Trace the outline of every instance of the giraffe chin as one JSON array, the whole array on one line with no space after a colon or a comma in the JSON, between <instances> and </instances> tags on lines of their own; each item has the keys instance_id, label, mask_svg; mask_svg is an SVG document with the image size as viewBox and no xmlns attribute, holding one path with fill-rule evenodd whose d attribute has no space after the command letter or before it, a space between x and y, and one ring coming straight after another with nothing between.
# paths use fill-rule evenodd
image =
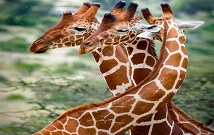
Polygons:
<instances>
[{"instance_id":1,"label":"giraffe chin","mask_svg":"<svg viewBox=\"0 0 214 135\"><path fill-rule=\"evenodd\" d=\"M78 51L79 54L82 55L87 54L85 53L91 52L97 47L95 46L85 47L81 47L81 45Z\"/></svg>"},{"instance_id":2,"label":"giraffe chin","mask_svg":"<svg viewBox=\"0 0 214 135\"><path fill-rule=\"evenodd\" d=\"M38 50L33 53L43 53L47 51L47 49L46 48L42 48Z\"/></svg>"},{"instance_id":3,"label":"giraffe chin","mask_svg":"<svg viewBox=\"0 0 214 135\"><path fill-rule=\"evenodd\" d=\"M43 53L47 51L49 49L46 47L39 47L33 48L35 47L30 47L30 51L34 53Z\"/></svg>"}]
</instances>

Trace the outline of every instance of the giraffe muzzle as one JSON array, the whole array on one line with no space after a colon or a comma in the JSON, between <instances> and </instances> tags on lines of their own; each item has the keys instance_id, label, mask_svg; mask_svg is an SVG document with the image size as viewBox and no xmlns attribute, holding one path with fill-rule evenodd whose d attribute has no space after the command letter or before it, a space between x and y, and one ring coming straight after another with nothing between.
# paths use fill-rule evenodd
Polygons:
<instances>
[{"instance_id":1,"label":"giraffe muzzle","mask_svg":"<svg viewBox=\"0 0 214 135\"><path fill-rule=\"evenodd\" d=\"M30 46L29 50L31 51L29 52L38 53L43 53L47 51L48 49L49 48L45 47L37 45L38 46L33 45L31 46Z\"/></svg>"},{"instance_id":2,"label":"giraffe muzzle","mask_svg":"<svg viewBox=\"0 0 214 135\"><path fill-rule=\"evenodd\" d=\"M81 54L85 54L92 51L96 48L96 45L93 45L92 42L88 41L84 42L83 42L79 49L78 53L79 51L79 54L83 55Z\"/></svg>"}]
</instances>

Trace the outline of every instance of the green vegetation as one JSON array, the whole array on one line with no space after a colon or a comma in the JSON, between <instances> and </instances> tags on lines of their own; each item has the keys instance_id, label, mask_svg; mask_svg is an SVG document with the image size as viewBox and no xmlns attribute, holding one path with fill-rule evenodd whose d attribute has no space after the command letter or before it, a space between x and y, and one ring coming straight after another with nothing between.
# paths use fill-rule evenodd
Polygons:
<instances>
[{"instance_id":1,"label":"green vegetation","mask_svg":"<svg viewBox=\"0 0 214 135\"><path fill-rule=\"evenodd\" d=\"M50 4L46 4L37 0L33 0L29 1L25 0L14 0L13 2L9 0L5 0L3 4L0 7L1 16L0 19L1 20L0 23L4 24L26 26L35 26L38 22L39 21L38 18L41 18L47 16L49 12L47 12L51 9L52 5Z\"/></svg>"},{"instance_id":2,"label":"green vegetation","mask_svg":"<svg viewBox=\"0 0 214 135\"><path fill-rule=\"evenodd\" d=\"M66 53L66 57L71 58L75 57L74 61L69 63L65 60L61 62L53 61L52 63L45 57L56 57L62 54L51 55L47 53L30 56L28 49L30 44L28 37L20 36L23 32L26 35L39 37L46 30L61 20L59 16L52 15L49 11L53 8L54 2L49 3L42 0L5 0L0 6L1 17L0 15L0 35L11 35L12 38L0 39L0 57L1 55L0 70L0 99L7 99L8 104L22 102L32 106L32 109L38 113L24 117L20 116L21 122L14 122L4 125L0 125L0 134L13 135L26 135L31 134L46 126L63 112L68 109L85 103L99 101L107 98L111 96L103 79L97 71L96 65L93 61L92 55L80 56L78 54L77 49L70 48L69 53ZM187 76L181 88L173 99L174 103L191 116L203 122L207 125L213 124L214 118L214 51L213 47L214 43L213 35L214 35L214 16L213 0L202 1L198 0L188 0L190 1L180 0L175 2L171 0L170 2L179 20L204 20L205 24L199 28L193 31L185 30L187 38L186 44L189 56L189 64L187 72ZM152 13L159 16L161 14L159 4L161 1L156 0L150 1L145 1L133 0L139 4L138 13L140 13L139 9L145 6L149 7ZM106 11L99 11L103 13L111 10L113 5L120 0L114 1L104 0L100 1L102 9ZM33 96L29 98L26 94L27 91L33 93ZM11 91L19 91L19 94L9 93ZM126 0L127 4L132 0ZM2 98L4 94L7 96ZM40 112L44 112L39 116ZM8 117L7 113L4 117ZM13 30L17 28L19 30ZM25 113L28 114L27 110Z\"/></svg>"},{"instance_id":3,"label":"green vegetation","mask_svg":"<svg viewBox=\"0 0 214 135\"><path fill-rule=\"evenodd\" d=\"M28 52L29 44L30 43L26 43L25 39L21 38L15 38L13 39L12 39L8 41L4 41L0 42L0 51L15 52L22 52L20 53L26 52L24 53Z\"/></svg>"},{"instance_id":4,"label":"green vegetation","mask_svg":"<svg viewBox=\"0 0 214 135\"><path fill-rule=\"evenodd\" d=\"M72 62L72 64L65 63L58 66L57 67L55 71L56 73L68 75L78 75L78 73L82 71L86 71L86 72L91 70L93 68L91 67L80 61L81 62L77 61L73 61L75 62Z\"/></svg>"},{"instance_id":5,"label":"green vegetation","mask_svg":"<svg viewBox=\"0 0 214 135\"><path fill-rule=\"evenodd\" d=\"M43 67L42 64L36 63L31 63L21 62L17 62L15 67L17 71L18 69L21 73L22 72L26 74L30 74L37 70L42 68Z\"/></svg>"},{"instance_id":6,"label":"green vegetation","mask_svg":"<svg viewBox=\"0 0 214 135\"><path fill-rule=\"evenodd\" d=\"M8 98L5 99L12 101L23 100L27 98L23 95L19 94L12 94L6 97Z\"/></svg>"}]
</instances>

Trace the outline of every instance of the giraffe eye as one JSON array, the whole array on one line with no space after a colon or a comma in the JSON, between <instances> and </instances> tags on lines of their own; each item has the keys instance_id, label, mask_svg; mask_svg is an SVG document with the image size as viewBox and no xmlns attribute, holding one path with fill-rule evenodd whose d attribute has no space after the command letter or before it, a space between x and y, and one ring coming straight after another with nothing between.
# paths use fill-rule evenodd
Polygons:
<instances>
[{"instance_id":1,"label":"giraffe eye","mask_svg":"<svg viewBox=\"0 0 214 135\"><path fill-rule=\"evenodd\" d=\"M83 27L75 27L74 29L78 31L85 31L87 29Z\"/></svg>"},{"instance_id":2,"label":"giraffe eye","mask_svg":"<svg viewBox=\"0 0 214 135\"><path fill-rule=\"evenodd\" d=\"M127 32L129 30L127 29L118 29L117 32Z\"/></svg>"}]
</instances>

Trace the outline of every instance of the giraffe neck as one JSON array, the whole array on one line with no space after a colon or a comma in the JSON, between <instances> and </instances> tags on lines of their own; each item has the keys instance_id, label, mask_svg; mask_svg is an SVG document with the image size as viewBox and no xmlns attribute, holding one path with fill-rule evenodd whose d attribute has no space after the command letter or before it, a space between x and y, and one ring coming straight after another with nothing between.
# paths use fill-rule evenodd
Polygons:
<instances>
[{"instance_id":1,"label":"giraffe neck","mask_svg":"<svg viewBox=\"0 0 214 135\"><path fill-rule=\"evenodd\" d=\"M132 79L135 86L141 81L147 77L153 69L154 66L157 60L157 56L155 52L154 46L154 42L150 40L141 38L136 38L130 43L126 43L126 46L128 53L129 60L132 68L131 79ZM168 134L170 130L173 134L177 134L175 133L178 132L182 131L174 122L174 120L173 120L168 112L168 108L167 104L162 107L155 113L152 116L152 117L145 122L143 122L139 125L136 126L131 129L131 134L134 135L140 134L143 135L157 134L161 132L160 131L160 129L164 130L160 133L165 134L168 135Z\"/></svg>"},{"instance_id":2,"label":"giraffe neck","mask_svg":"<svg viewBox=\"0 0 214 135\"><path fill-rule=\"evenodd\" d=\"M126 55L122 48L118 45L116 46L107 46L100 48L99 47L96 51L92 52L95 59L98 64L99 69L105 80L111 92L114 96L118 94L122 93L129 88L133 86L133 85L132 81L130 77L130 73L131 69L130 64Z\"/></svg>"},{"instance_id":3,"label":"giraffe neck","mask_svg":"<svg viewBox=\"0 0 214 135\"><path fill-rule=\"evenodd\" d=\"M154 64L155 65L157 57L155 51L154 46L154 42L150 40L137 38L130 43L126 43L126 45L128 53L128 57L131 64L132 70L131 77L135 86L141 81L148 76L153 69Z\"/></svg>"},{"instance_id":4,"label":"giraffe neck","mask_svg":"<svg viewBox=\"0 0 214 135\"><path fill-rule=\"evenodd\" d=\"M42 131L52 133L54 132L49 130L56 130L55 128L58 127L63 128L57 131L61 133L68 132L81 135L89 133L94 134L115 134L117 135L123 133L134 125L135 127L137 122L139 124L145 121L154 113L168 101L170 100L177 91L181 84L185 76L186 67L187 63L187 58L185 46L179 42L174 42L175 38L178 39L177 37L170 38L170 31L166 35L167 38L163 41L160 58L157 62L154 69L148 78L140 82L139 85L126 91L126 92L115 97L109 99L97 104L88 104L71 110L65 113L57 119L49 126ZM168 29L164 30L167 31Z\"/></svg>"}]
</instances>

